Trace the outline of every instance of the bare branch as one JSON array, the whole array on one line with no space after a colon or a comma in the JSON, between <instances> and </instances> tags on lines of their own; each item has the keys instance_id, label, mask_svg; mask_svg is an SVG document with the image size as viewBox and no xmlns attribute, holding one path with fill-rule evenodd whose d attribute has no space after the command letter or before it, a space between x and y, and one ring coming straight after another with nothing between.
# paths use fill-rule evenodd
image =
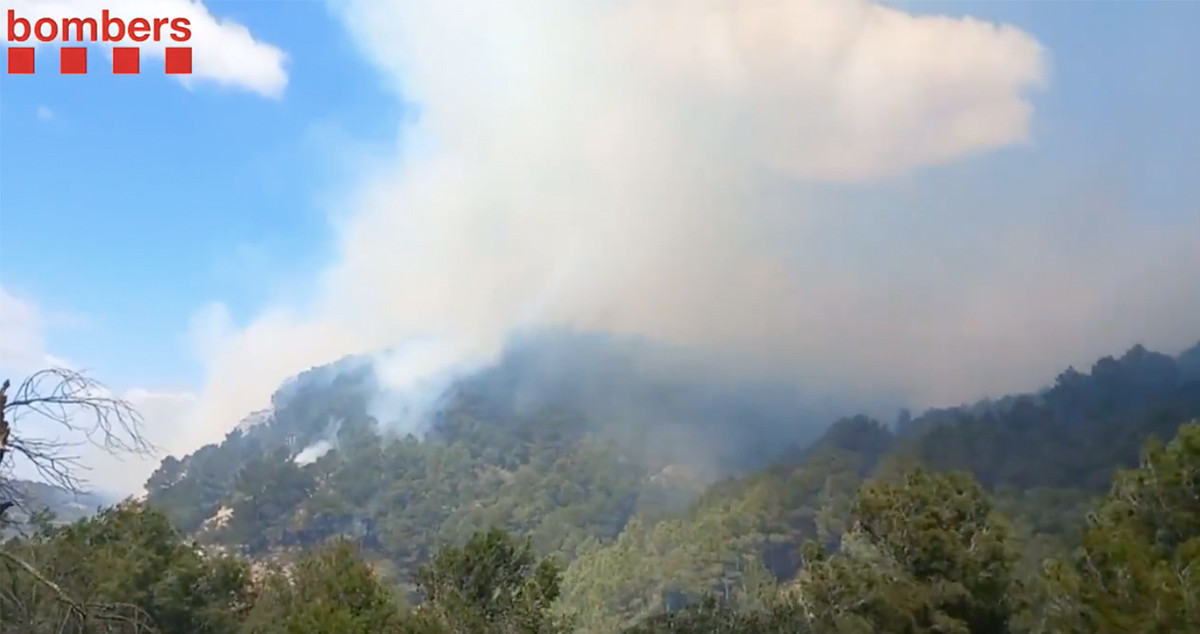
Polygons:
<instances>
[{"instance_id":1,"label":"bare branch","mask_svg":"<svg viewBox=\"0 0 1200 634\"><path fill-rule=\"evenodd\" d=\"M129 453L143 455L151 454L155 448L142 436L142 417L127 401L115 397L99 383L79 372L62 368L52 368L38 371L26 379L10 394L11 382L6 379L0 386L0 469L6 467L5 458L18 454L26 458L46 481L74 493L80 492L82 482L77 475L80 466L77 456L67 453L69 447L89 443L111 454ZM83 622L108 621L125 622L138 632L155 631L152 621L141 608L127 604L84 604L74 599L60 586L30 563L5 549L0 549L0 558L32 577L38 584L49 589L66 608L63 626L74 617ZM54 438L42 438L23 435L19 423L29 416L36 416L64 431L83 435L86 443L70 443ZM21 505L26 494L9 479L0 477L0 520L11 507Z\"/></svg>"},{"instance_id":2,"label":"bare branch","mask_svg":"<svg viewBox=\"0 0 1200 634\"><path fill-rule=\"evenodd\" d=\"M50 589L56 596L62 602L72 611L82 616L86 614L83 605L75 601L57 584L42 574L31 564L0 548L0 557L13 564L34 578L37 582Z\"/></svg>"},{"instance_id":3,"label":"bare branch","mask_svg":"<svg viewBox=\"0 0 1200 634\"><path fill-rule=\"evenodd\" d=\"M67 612L64 616L64 624L74 617L85 622L94 620L123 622L133 627L135 632L157 632L152 619L143 609L136 605L125 603L82 603L75 600L55 582L44 575L28 562L0 548L0 558L19 568L53 593L56 600L66 606Z\"/></svg>"},{"instance_id":4,"label":"bare branch","mask_svg":"<svg viewBox=\"0 0 1200 634\"><path fill-rule=\"evenodd\" d=\"M70 448L89 444L114 455L128 454L149 455L156 450L142 433L143 420L135 408L128 402L115 396L100 383L80 372L64 368L47 368L30 375L9 395L10 384L6 380L0 394L0 468L9 454L21 455L34 467L45 481L78 494L84 484L78 474L83 468L76 455L69 453ZM35 417L71 435L82 436L83 441L69 442L58 438L30 437L20 421Z\"/></svg>"},{"instance_id":5,"label":"bare branch","mask_svg":"<svg viewBox=\"0 0 1200 634\"><path fill-rule=\"evenodd\" d=\"M141 436L142 418L135 408L125 400L115 397L100 383L77 371L61 368L42 369L28 377L7 400L4 406L5 417L10 426L16 427L21 418L31 413L37 413L69 430L83 432L91 444L116 453L148 454L154 448Z\"/></svg>"}]
</instances>

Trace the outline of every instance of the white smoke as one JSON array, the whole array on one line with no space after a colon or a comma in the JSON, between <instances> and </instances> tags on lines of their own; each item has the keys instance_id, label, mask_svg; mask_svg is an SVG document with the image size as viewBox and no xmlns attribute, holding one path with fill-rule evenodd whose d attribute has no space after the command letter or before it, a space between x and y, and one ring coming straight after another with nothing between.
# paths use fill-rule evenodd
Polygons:
<instances>
[{"instance_id":1,"label":"white smoke","mask_svg":"<svg viewBox=\"0 0 1200 634\"><path fill-rule=\"evenodd\" d=\"M318 439L307 446L292 459L294 463L302 467L315 462L338 446L338 434L342 424L342 420L332 420Z\"/></svg>"},{"instance_id":2,"label":"white smoke","mask_svg":"<svg viewBox=\"0 0 1200 634\"><path fill-rule=\"evenodd\" d=\"M262 405L286 376L352 352L378 350L420 334L440 343L422 352L378 359L377 366L395 393L412 393L425 375L443 377L491 358L514 328L569 326L710 347L737 362L785 370L815 386L843 384L907 392L918 403L936 403L1027 387L1030 377L1157 332L1169 346L1185 344L1178 301L1200 303L1200 292L1188 283L1200 269L1194 224L1168 233L1139 229L1115 214L1079 225L1052 208L989 209L999 198L980 190L950 201L944 196L912 201L898 215L863 218L849 197L816 186L821 181L838 183L841 191L1028 141L1033 111L1027 93L1047 83L1046 52L1029 33L976 20L916 15L858 0L787 2L720 0L701 2L504 2L341 0L330 5L397 95L420 105L421 121L405 133L395 161L376 165L337 221L338 258L313 284L304 305L273 305L242 327L217 306L201 322L208 375L188 444L219 438L229 424ZM1130 301L1146 309L1136 318L1082 328ZM400 404L378 402L383 418L404 417ZM432 402L423 394L412 413Z\"/></svg>"},{"instance_id":3,"label":"white smoke","mask_svg":"<svg viewBox=\"0 0 1200 634\"><path fill-rule=\"evenodd\" d=\"M316 461L335 448L334 442L322 439L310 445L297 454L293 460L296 465L305 466Z\"/></svg>"},{"instance_id":4,"label":"white smoke","mask_svg":"<svg viewBox=\"0 0 1200 634\"><path fill-rule=\"evenodd\" d=\"M473 358L466 355L449 340L424 337L411 339L402 344L372 355L375 377L380 386L368 407L368 413L377 420L383 429L401 435L422 436L432 421L432 417L446 392L458 379L481 367L488 359L483 357Z\"/></svg>"}]
</instances>

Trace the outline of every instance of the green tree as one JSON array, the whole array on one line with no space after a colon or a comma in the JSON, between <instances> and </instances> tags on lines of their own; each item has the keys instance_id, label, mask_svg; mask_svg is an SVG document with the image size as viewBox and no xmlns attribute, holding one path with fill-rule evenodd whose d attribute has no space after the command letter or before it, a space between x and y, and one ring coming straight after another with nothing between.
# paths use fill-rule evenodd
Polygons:
<instances>
[{"instance_id":1,"label":"green tree","mask_svg":"<svg viewBox=\"0 0 1200 634\"><path fill-rule=\"evenodd\" d=\"M182 634L207 634L234 633L250 599L246 565L235 558L205 553L177 532L164 515L135 502L128 502L65 527L45 527L34 537L10 541L1 548L14 559L31 563L31 570L17 570L4 565L5 591L0 594L0 630L7 632L33 632L120 633L150 630ZM82 608L105 605L104 610Z\"/></svg>"},{"instance_id":2,"label":"green tree","mask_svg":"<svg viewBox=\"0 0 1200 634\"><path fill-rule=\"evenodd\" d=\"M1153 440L1148 442L1139 468L1117 473L1109 495L1090 518L1080 552L1069 561L1055 561L1048 565L1042 580L1045 600L1034 629L1059 632L1119 632L1135 634L1200 631L1200 561L1200 421L1181 427L1175 439L1165 447Z\"/></svg>"},{"instance_id":3,"label":"green tree","mask_svg":"<svg viewBox=\"0 0 1200 634\"><path fill-rule=\"evenodd\" d=\"M417 572L417 583L426 602L419 610L422 620L441 624L450 631L477 634L548 634L567 630L550 609L560 594L561 567L551 558L537 559L528 541L519 542L503 530L494 528L488 531L477 533L464 545L444 548Z\"/></svg>"},{"instance_id":4,"label":"green tree","mask_svg":"<svg viewBox=\"0 0 1200 634\"><path fill-rule=\"evenodd\" d=\"M241 631L247 634L382 634L405 631L405 613L397 592L385 585L359 554L355 546L348 541L339 541L307 553L291 567L276 566L265 575L260 584L261 589Z\"/></svg>"},{"instance_id":5,"label":"green tree","mask_svg":"<svg viewBox=\"0 0 1200 634\"><path fill-rule=\"evenodd\" d=\"M781 599L762 609L742 610L731 604L710 596L695 605L679 611L658 615L626 630L624 634L807 634L814 631L806 617L796 604Z\"/></svg>"},{"instance_id":6,"label":"green tree","mask_svg":"<svg viewBox=\"0 0 1200 634\"><path fill-rule=\"evenodd\" d=\"M1021 608L1022 589L1013 572L1016 556L1008 543L1006 526L993 511L985 492L969 475L961 473L937 474L919 469L909 473L901 483L871 483L861 490L853 506L854 528L846 538L842 553L826 558L816 546L805 549L809 564L800 577L801 594L811 603L817 622L834 631L862 632L1000 634L1011 631L1013 620Z\"/></svg>"}]
</instances>

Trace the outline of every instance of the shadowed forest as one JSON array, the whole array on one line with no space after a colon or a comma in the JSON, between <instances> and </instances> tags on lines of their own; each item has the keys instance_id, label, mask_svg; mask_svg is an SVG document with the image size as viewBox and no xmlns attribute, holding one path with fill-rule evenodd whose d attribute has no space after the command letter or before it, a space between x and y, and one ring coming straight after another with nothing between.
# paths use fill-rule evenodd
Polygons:
<instances>
[{"instance_id":1,"label":"shadowed forest","mask_svg":"<svg viewBox=\"0 0 1200 634\"><path fill-rule=\"evenodd\" d=\"M861 414L833 422L796 419L781 429L776 415L806 417L805 408L760 407L763 391L718 395L617 372L620 355L592 359L535 392L517 387L527 371L505 361L460 383L447 393L432 425L421 438L396 435L367 413L374 387L368 370L318 368L293 380L276 394L273 409L252 415L222 441L183 458L167 457L147 483L145 499L128 499L82 519L36 510L36 494L5 510L9 538L0 550L0 629L7 633L552 633L835 633L1200 632L1200 439L1200 345L1175 356L1138 347L1098 361L1087 371L1065 370L1044 390L882 421ZM626 427L594 414L596 394L637 414L639 425ZM7 398L4 446L36 450L33 444L16 445L22 402ZM632 433L655 415L670 423L654 438ZM574 377L609 391L589 394L571 388ZM754 438L771 438L772 456ZM687 409L700 402L708 417Z\"/></svg>"}]
</instances>

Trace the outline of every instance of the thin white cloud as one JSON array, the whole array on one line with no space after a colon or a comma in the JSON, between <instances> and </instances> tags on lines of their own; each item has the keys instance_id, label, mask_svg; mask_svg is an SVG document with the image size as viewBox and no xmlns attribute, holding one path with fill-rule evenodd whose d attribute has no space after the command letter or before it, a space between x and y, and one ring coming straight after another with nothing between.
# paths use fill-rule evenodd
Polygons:
<instances>
[{"instance_id":1,"label":"thin white cloud","mask_svg":"<svg viewBox=\"0 0 1200 634\"><path fill-rule=\"evenodd\" d=\"M55 113L49 108L45 106L39 106L36 110L36 117L41 121L49 121L55 118Z\"/></svg>"},{"instance_id":2,"label":"thin white cloud","mask_svg":"<svg viewBox=\"0 0 1200 634\"><path fill-rule=\"evenodd\" d=\"M195 81L210 81L221 85L247 90L266 97L277 98L283 96L289 78L284 67L286 54L277 47L257 40L245 26L227 19L217 18L198 0L0 0L0 11L15 10L17 16L32 20L43 17L56 18L99 18L104 9L112 15L126 20L138 17L152 19L157 17L189 19L193 36L187 44L193 48L193 74L173 76L190 87ZM164 60L164 48L174 44L169 40L157 43L150 41L141 43L143 68L151 60ZM111 49L110 43L101 45Z\"/></svg>"}]
</instances>

